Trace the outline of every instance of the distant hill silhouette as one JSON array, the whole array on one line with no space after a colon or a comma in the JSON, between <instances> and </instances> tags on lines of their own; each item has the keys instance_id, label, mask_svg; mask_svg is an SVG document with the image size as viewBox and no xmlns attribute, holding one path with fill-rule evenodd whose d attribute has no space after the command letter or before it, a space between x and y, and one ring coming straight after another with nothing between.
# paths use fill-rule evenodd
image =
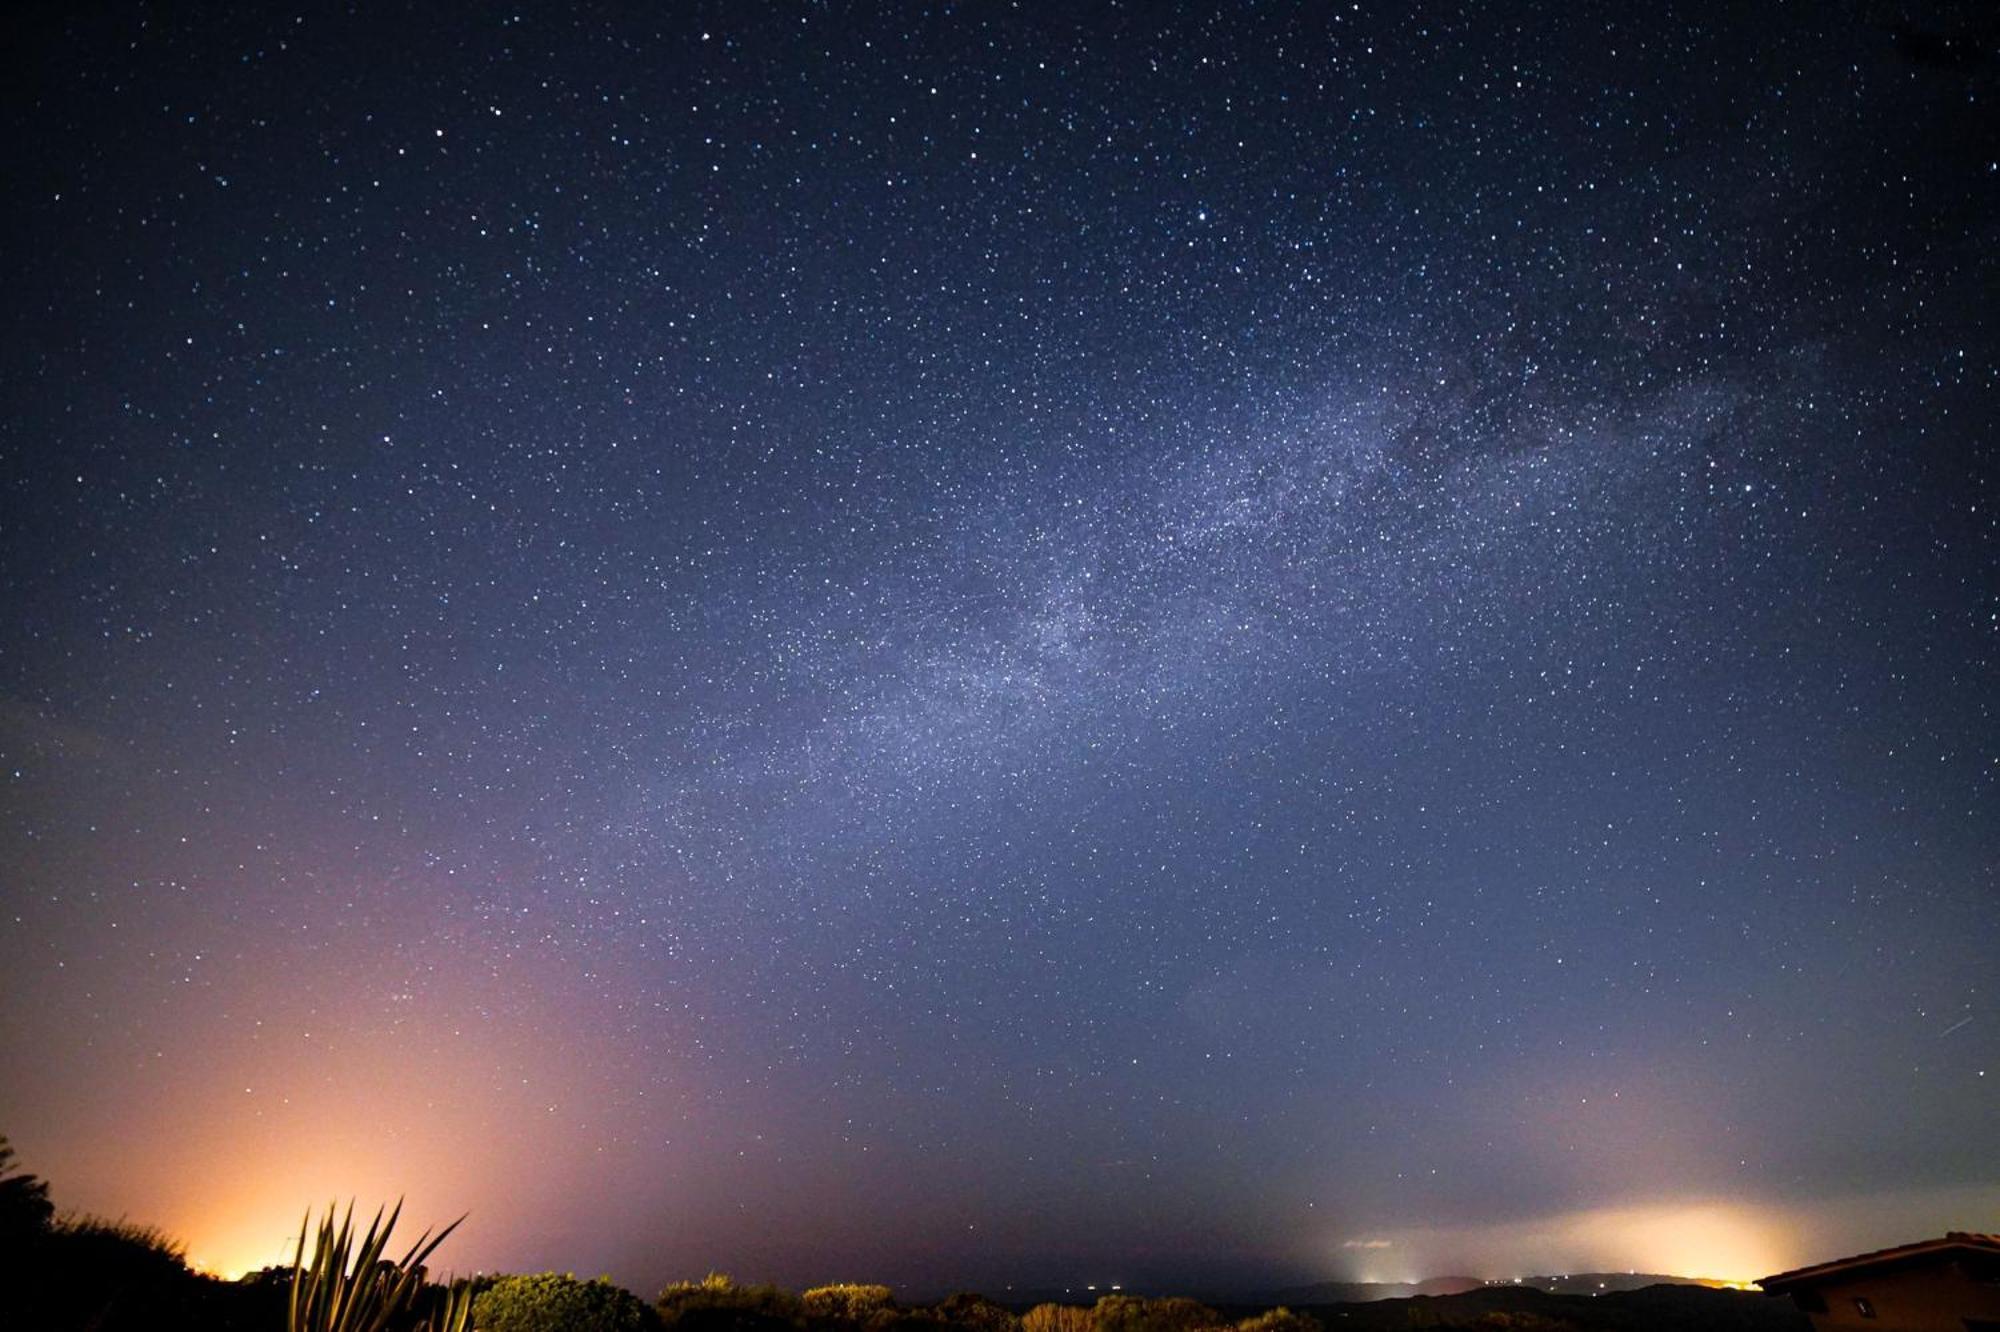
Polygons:
<instances>
[{"instance_id":1,"label":"distant hill silhouette","mask_svg":"<svg viewBox=\"0 0 2000 1332\"><path fill-rule=\"evenodd\" d=\"M1416 1283L1325 1282L1275 1291L1262 1297L1272 1303L1285 1305L1351 1303L1430 1296L1448 1296L1504 1285L1522 1286L1550 1294L1595 1296L1659 1285L1723 1288L1723 1282L1655 1273L1593 1272L1558 1275L1534 1275L1507 1282L1452 1276L1432 1278Z\"/></svg>"},{"instance_id":2,"label":"distant hill silhouette","mask_svg":"<svg viewBox=\"0 0 2000 1332\"><path fill-rule=\"evenodd\" d=\"M1524 1282L1490 1285L1455 1294L1292 1306L1320 1321L1330 1330L1367 1332L1372 1329L1511 1327L1547 1332L1669 1332L1810 1332L1810 1323L1789 1301L1754 1293L1681 1283L1659 1284L1598 1294L1550 1293Z\"/></svg>"},{"instance_id":3,"label":"distant hill silhouette","mask_svg":"<svg viewBox=\"0 0 2000 1332\"><path fill-rule=\"evenodd\" d=\"M1271 1292L1266 1298L1270 1303L1288 1306L1369 1302L1425 1296L1449 1296L1480 1289L1489 1284L1477 1278L1446 1276L1413 1283L1355 1282L1323 1282Z\"/></svg>"}]
</instances>

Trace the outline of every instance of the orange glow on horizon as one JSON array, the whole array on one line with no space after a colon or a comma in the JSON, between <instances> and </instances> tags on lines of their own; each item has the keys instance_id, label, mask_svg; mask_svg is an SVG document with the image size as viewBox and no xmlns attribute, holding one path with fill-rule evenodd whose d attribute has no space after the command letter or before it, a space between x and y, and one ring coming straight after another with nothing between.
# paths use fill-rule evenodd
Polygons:
<instances>
[{"instance_id":1,"label":"orange glow on horizon","mask_svg":"<svg viewBox=\"0 0 2000 1332\"><path fill-rule=\"evenodd\" d=\"M1977 1219L2000 1208L2000 1184L1857 1196L1792 1205L1724 1199L1688 1199L1589 1209L1484 1226L1387 1231L1369 1245L1371 1258L1357 1279L1406 1283L1449 1274L1495 1280L1593 1271L1655 1273L1752 1291L1761 1277L1834 1255L1863 1251L1957 1228L1974 1228Z\"/></svg>"}]
</instances>

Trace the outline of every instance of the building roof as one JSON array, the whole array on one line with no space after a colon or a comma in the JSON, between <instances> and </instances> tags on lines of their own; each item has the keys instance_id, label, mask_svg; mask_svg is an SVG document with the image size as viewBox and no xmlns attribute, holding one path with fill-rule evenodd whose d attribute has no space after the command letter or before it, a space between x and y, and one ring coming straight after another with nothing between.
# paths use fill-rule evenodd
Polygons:
<instances>
[{"instance_id":1,"label":"building roof","mask_svg":"<svg viewBox=\"0 0 2000 1332\"><path fill-rule=\"evenodd\" d=\"M1768 1292L1815 1284L1827 1279L1865 1270L1952 1258L1964 1253L2000 1258L2000 1234L1954 1231L1944 1236L1828 1261L1761 1278L1757 1284Z\"/></svg>"}]
</instances>

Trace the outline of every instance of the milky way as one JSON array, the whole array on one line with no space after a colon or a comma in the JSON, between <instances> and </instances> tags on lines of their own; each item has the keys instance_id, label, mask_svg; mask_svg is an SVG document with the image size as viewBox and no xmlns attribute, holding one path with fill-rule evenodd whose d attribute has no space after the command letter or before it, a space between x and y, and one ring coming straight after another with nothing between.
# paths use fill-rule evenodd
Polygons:
<instances>
[{"instance_id":1,"label":"milky way","mask_svg":"<svg viewBox=\"0 0 2000 1332\"><path fill-rule=\"evenodd\" d=\"M2000 1204L1996 672L1996 34L1980 8L1720 14L1716 7L1218 8L966 6L259 13L212 20L135 5L28 21L9 44L0 664L1 1128L68 1204L162 1222L218 1268L267 1262L306 1201L361 1192L467 1221L462 1265L611 1270L639 1287L716 1267L788 1281L1232 1283L1658 1262L1730 1276L1990 1218Z\"/></svg>"}]
</instances>

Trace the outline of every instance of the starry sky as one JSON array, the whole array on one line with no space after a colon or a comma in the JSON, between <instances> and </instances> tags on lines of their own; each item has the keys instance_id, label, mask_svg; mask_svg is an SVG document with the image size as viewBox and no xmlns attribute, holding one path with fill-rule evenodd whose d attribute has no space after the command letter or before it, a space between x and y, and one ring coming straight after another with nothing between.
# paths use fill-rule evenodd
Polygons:
<instances>
[{"instance_id":1,"label":"starry sky","mask_svg":"<svg viewBox=\"0 0 2000 1332\"><path fill-rule=\"evenodd\" d=\"M1998 53L1985 5L773 4L762 6L36 6L5 19L0 480L0 1127L65 1206L163 1224L217 1271L273 1262L309 1202L405 1196L420 1222L472 1214L441 1258L455 1267L607 1271L642 1291L713 1267L786 1282L877 1278L911 1287L1124 1281L1182 1288L1615 1266L1732 1277L2000 1218L2000 674Z\"/></svg>"}]
</instances>

